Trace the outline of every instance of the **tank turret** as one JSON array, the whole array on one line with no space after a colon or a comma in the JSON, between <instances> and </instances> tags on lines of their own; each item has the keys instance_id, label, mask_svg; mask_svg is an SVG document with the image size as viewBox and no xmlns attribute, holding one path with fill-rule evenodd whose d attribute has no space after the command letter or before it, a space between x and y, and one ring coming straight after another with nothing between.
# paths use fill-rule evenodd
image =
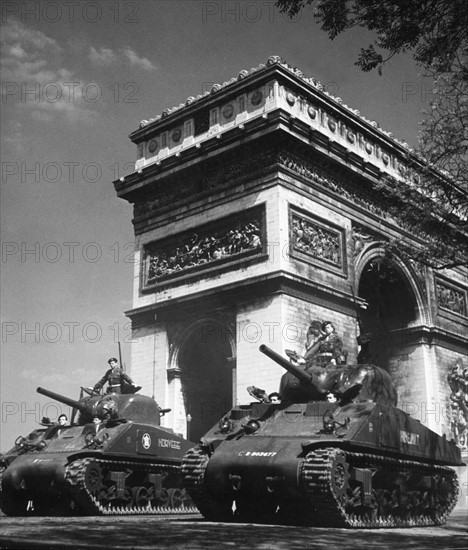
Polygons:
<instances>
[{"instance_id":1,"label":"tank turret","mask_svg":"<svg viewBox=\"0 0 468 550\"><path fill-rule=\"evenodd\" d=\"M261 345L259 350L288 371L281 379L279 393L284 401L302 402L326 400L328 394L332 393L343 403L352 400L358 400L363 401L367 400L397 406L397 394L389 373L383 369L374 365L357 365L329 367L313 366L304 369L292 363L265 345Z\"/></svg>"},{"instance_id":2,"label":"tank turret","mask_svg":"<svg viewBox=\"0 0 468 550\"><path fill-rule=\"evenodd\" d=\"M37 392L75 409L79 413L75 423L73 414L71 425L60 425L48 422L25 437L18 437L14 448L0 461L0 507L5 514L14 516L37 515L70 515L75 514L96 515L166 513L191 513L196 512L181 484L180 466L183 455L193 444L171 430L160 425L161 416L171 409L161 409L154 399L145 395L112 393L103 395L81 388L88 394L78 400L38 387Z\"/></svg>"},{"instance_id":3,"label":"tank turret","mask_svg":"<svg viewBox=\"0 0 468 550\"><path fill-rule=\"evenodd\" d=\"M152 398L137 394L119 394L115 393L103 395L92 393L77 401L62 395L40 387L38 387L36 391L59 402L74 408L80 412L78 423L84 425L97 419L104 420L110 419L131 422L141 422L148 425L159 426L162 410Z\"/></svg>"},{"instance_id":4,"label":"tank turret","mask_svg":"<svg viewBox=\"0 0 468 550\"><path fill-rule=\"evenodd\" d=\"M188 450L182 462L183 481L200 511L208 520L265 523L280 523L363 528L442 525L457 502L459 491L457 476L451 467L463 465L460 450L454 442L430 430L420 422L396 407L396 393L389 375L384 369L371 365L312 367L304 369L262 345L259 350L287 370L281 381L281 403L271 403L265 391L251 387L247 390L260 401L234 407L202 438L198 446Z\"/></svg>"}]
</instances>

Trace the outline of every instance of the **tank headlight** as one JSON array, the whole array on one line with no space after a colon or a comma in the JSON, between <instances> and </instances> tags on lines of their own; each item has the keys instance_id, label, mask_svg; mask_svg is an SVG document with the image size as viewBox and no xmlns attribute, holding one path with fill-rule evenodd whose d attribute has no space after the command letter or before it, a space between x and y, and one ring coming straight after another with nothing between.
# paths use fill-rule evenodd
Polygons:
<instances>
[{"instance_id":1,"label":"tank headlight","mask_svg":"<svg viewBox=\"0 0 468 550\"><path fill-rule=\"evenodd\" d=\"M256 420L249 420L245 425L244 423L243 427L246 432L246 433L251 434L258 430L260 427L260 423Z\"/></svg>"},{"instance_id":2,"label":"tank headlight","mask_svg":"<svg viewBox=\"0 0 468 550\"><path fill-rule=\"evenodd\" d=\"M335 430L335 424L336 424L333 416L331 412L327 411L323 417L323 430L328 433L333 433Z\"/></svg>"}]
</instances>

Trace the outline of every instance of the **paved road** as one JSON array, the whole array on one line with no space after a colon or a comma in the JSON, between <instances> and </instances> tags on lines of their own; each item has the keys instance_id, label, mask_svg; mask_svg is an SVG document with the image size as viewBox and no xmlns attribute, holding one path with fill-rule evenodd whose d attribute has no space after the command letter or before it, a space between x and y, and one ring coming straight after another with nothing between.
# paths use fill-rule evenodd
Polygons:
<instances>
[{"instance_id":1,"label":"paved road","mask_svg":"<svg viewBox=\"0 0 468 550\"><path fill-rule=\"evenodd\" d=\"M468 527L466 517L459 514L450 516L448 523L441 527L402 529L355 530L243 524L212 523L204 521L201 516L143 516L65 518L12 518L0 517L0 549L39 549L128 550L164 549L191 550L214 550L225 549L265 550L352 549L431 550L468 549Z\"/></svg>"}]
</instances>

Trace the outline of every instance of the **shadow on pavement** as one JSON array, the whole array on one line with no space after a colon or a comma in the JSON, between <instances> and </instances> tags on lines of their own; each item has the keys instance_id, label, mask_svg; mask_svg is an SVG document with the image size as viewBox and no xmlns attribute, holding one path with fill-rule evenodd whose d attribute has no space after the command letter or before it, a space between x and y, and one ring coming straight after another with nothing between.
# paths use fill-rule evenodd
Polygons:
<instances>
[{"instance_id":1,"label":"shadow on pavement","mask_svg":"<svg viewBox=\"0 0 468 550\"><path fill-rule=\"evenodd\" d=\"M324 549L331 550L335 548L351 549L366 548L409 550L416 549L466 549L468 545L466 519L462 517L451 518L447 526L406 529L357 530L242 524L211 523L198 519L165 519L150 517L127 517L117 518L31 518L27 519L1 518L0 549L57 549L61 548L82 549L142 549L156 548L194 550L228 548L256 550Z\"/></svg>"}]
</instances>

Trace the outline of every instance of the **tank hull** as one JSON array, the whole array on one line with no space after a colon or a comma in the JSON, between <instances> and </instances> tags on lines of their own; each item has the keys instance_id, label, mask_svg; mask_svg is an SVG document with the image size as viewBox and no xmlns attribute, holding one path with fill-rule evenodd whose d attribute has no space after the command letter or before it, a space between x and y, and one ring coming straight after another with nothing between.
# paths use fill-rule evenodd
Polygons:
<instances>
[{"instance_id":1,"label":"tank hull","mask_svg":"<svg viewBox=\"0 0 468 550\"><path fill-rule=\"evenodd\" d=\"M374 402L351 403L341 406L321 401L284 405L254 404L234 409L202 438L201 444L186 454L182 466L184 483L199 509L208 519L226 521L274 522L352 527L392 527L439 524L444 522L457 501L459 491L457 478L451 466L461 465L460 451L453 443L439 436L396 407Z\"/></svg>"},{"instance_id":2,"label":"tank hull","mask_svg":"<svg viewBox=\"0 0 468 550\"><path fill-rule=\"evenodd\" d=\"M37 515L99 515L165 513L173 511L180 513L192 513L196 511L181 484L180 465L183 455L193 444L163 427L132 422L108 421L64 428L54 427L43 430L39 437L23 438L28 444L20 445L16 453L10 453L1 476L0 507L5 514L14 516Z\"/></svg>"}]
</instances>

